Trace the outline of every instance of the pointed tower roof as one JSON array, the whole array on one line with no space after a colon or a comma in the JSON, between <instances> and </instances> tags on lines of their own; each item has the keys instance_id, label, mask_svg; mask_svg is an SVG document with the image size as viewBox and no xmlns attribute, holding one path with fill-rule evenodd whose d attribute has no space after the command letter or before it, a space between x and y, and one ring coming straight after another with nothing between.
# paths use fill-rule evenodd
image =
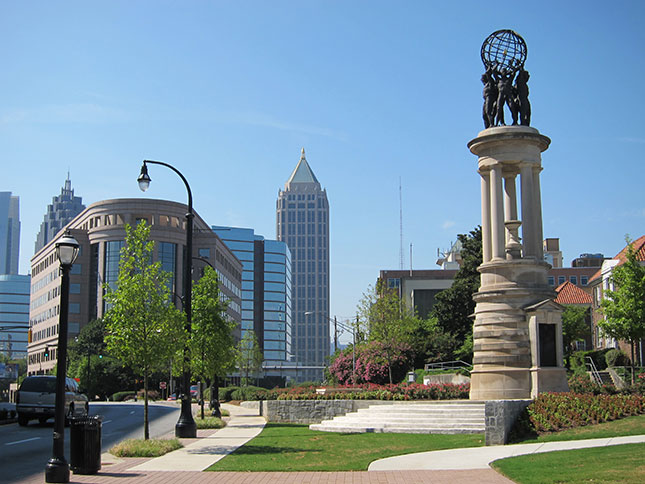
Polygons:
<instances>
[{"instance_id":1,"label":"pointed tower roof","mask_svg":"<svg viewBox=\"0 0 645 484\"><path fill-rule=\"evenodd\" d=\"M319 184L317 179L309 165L306 159L304 146L301 151L301 156L299 161L296 167L289 178L286 184L287 188L291 183L312 183Z\"/></svg>"}]
</instances>

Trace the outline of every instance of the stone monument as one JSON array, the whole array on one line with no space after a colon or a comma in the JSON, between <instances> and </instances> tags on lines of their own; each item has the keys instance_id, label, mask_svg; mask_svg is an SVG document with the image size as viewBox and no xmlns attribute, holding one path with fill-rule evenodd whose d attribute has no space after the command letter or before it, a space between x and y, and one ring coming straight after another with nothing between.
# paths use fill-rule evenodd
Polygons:
<instances>
[{"instance_id":1,"label":"stone monument","mask_svg":"<svg viewBox=\"0 0 645 484\"><path fill-rule=\"evenodd\" d=\"M538 393L546 391L568 391L568 386L563 361L561 306L554 302L555 294L548 284L547 275L550 265L544 261L540 183L541 155L549 146L551 140L530 126L530 105L528 101L528 72L523 69L527 51L525 41L513 31L501 30L490 35L483 44L481 53L486 71L482 78L484 85L484 129L468 145L471 152L478 156L478 171L481 177L483 261L478 270L481 274L481 287L474 296L476 303L473 335L474 351L470 398L474 400L499 400L535 398ZM509 110L514 124L505 126L504 109ZM519 211L516 181L519 177Z\"/></svg>"}]
</instances>

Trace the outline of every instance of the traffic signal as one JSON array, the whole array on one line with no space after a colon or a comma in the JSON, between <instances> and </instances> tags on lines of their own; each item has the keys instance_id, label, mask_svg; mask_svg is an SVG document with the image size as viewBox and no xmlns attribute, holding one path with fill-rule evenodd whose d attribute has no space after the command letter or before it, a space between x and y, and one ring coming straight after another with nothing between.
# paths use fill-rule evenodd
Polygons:
<instances>
[{"instance_id":1,"label":"traffic signal","mask_svg":"<svg viewBox=\"0 0 645 484\"><path fill-rule=\"evenodd\" d=\"M29 329L28 332L28 343L32 343L32 335L33 337L32 329Z\"/></svg>"},{"instance_id":2,"label":"traffic signal","mask_svg":"<svg viewBox=\"0 0 645 484\"><path fill-rule=\"evenodd\" d=\"M49 358L49 349L50 348L46 347L44 353L44 357L45 359Z\"/></svg>"}]
</instances>

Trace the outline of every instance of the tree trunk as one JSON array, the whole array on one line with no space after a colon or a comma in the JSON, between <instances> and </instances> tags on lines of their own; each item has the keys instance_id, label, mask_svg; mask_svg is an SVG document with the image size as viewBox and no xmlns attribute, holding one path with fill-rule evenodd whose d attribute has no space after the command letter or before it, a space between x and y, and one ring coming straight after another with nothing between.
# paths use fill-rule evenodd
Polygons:
<instances>
[{"instance_id":1,"label":"tree trunk","mask_svg":"<svg viewBox=\"0 0 645 484\"><path fill-rule=\"evenodd\" d=\"M631 350L631 385L633 386L635 383L635 341L633 338L630 342Z\"/></svg>"},{"instance_id":2,"label":"tree trunk","mask_svg":"<svg viewBox=\"0 0 645 484\"><path fill-rule=\"evenodd\" d=\"M148 401L148 369L144 367L144 440L149 440L149 424Z\"/></svg>"},{"instance_id":3,"label":"tree trunk","mask_svg":"<svg viewBox=\"0 0 645 484\"><path fill-rule=\"evenodd\" d=\"M199 386L199 395L200 401L201 415L201 419L204 420L204 407L203 388L203 379L200 379Z\"/></svg>"},{"instance_id":4,"label":"tree trunk","mask_svg":"<svg viewBox=\"0 0 645 484\"><path fill-rule=\"evenodd\" d=\"M219 379L217 375L214 375L211 386L211 394L210 401L211 415L221 419L221 413L219 399Z\"/></svg>"}]
</instances>

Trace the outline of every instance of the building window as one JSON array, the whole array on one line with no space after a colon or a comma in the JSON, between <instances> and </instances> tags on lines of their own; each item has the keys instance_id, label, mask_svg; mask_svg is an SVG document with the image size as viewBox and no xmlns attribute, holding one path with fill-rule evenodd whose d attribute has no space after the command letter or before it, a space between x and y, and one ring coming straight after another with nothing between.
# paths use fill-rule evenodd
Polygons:
<instances>
[{"instance_id":1,"label":"building window","mask_svg":"<svg viewBox=\"0 0 645 484\"><path fill-rule=\"evenodd\" d=\"M566 283L566 277L564 276L558 276L558 285L560 285L564 283L565 281Z\"/></svg>"},{"instance_id":2,"label":"building window","mask_svg":"<svg viewBox=\"0 0 645 484\"><path fill-rule=\"evenodd\" d=\"M400 279L398 278L388 278L387 281L387 287L390 288L399 288L400 286Z\"/></svg>"},{"instance_id":3,"label":"building window","mask_svg":"<svg viewBox=\"0 0 645 484\"><path fill-rule=\"evenodd\" d=\"M70 285L70 294L80 294L81 290L81 284L77 283L73 283L71 284Z\"/></svg>"},{"instance_id":4,"label":"building window","mask_svg":"<svg viewBox=\"0 0 645 484\"><path fill-rule=\"evenodd\" d=\"M69 313L72 314L80 314L80 303L69 303Z\"/></svg>"},{"instance_id":5,"label":"building window","mask_svg":"<svg viewBox=\"0 0 645 484\"><path fill-rule=\"evenodd\" d=\"M174 291L175 276L176 270L176 256L177 248L176 244L167 242L160 242L158 247L158 257L162 270L170 274L170 278L168 284L170 291Z\"/></svg>"},{"instance_id":6,"label":"building window","mask_svg":"<svg viewBox=\"0 0 645 484\"><path fill-rule=\"evenodd\" d=\"M581 285L583 286L587 286L588 284L588 277L586 276L581 276Z\"/></svg>"},{"instance_id":7,"label":"building window","mask_svg":"<svg viewBox=\"0 0 645 484\"><path fill-rule=\"evenodd\" d=\"M200 248L199 250L198 248L198 253L199 257L207 259L211 258L210 257L210 248Z\"/></svg>"},{"instance_id":8,"label":"building window","mask_svg":"<svg viewBox=\"0 0 645 484\"><path fill-rule=\"evenodd\" d=\"M549 276L548 279L548 283L550 286L554 286L555 284L555 280L554 276Z\"/></svg>"},{"instance_id":9,"label":"building window","mask_svg":"<svg viewBox=\"0 0 645 484\"><path fill-rule=\"evenodd\" d=\"M75 263L74 265L73 263L71 270L70 269L70 274L78 275L81 274L82 266L80 263Z\"/></svg>"},{"instance_id":10,"label":"building window","mask_svg":"<svg viewBox=\"0 0 645 484\"><path fill-rule=\"evenodd\" d=\"M577 276L570 276L569 280L572 284L577 285Z\"/></svg>"}]
</instances>

